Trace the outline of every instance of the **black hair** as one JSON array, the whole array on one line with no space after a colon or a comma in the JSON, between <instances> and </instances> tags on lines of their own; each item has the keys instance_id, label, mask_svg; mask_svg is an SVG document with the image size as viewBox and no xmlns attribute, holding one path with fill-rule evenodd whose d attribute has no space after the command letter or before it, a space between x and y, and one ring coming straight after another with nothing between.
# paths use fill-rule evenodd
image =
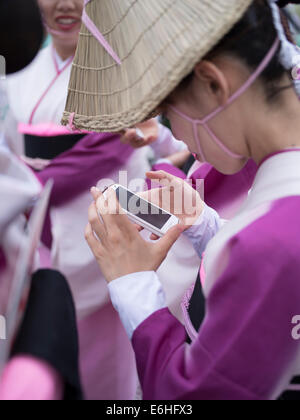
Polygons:
<instances>
[{"instance_id":1,"label":"black hair","mask_svg":"<svg viewBox=\"0 0 300 420\"><path fill-rule=\"evenodd\" d=\"M227 54L240 59L253 71L258 67L273 45L278 34L274 25L272 11L266 0L255 0L242 18L221 41L206 57L208 59L220 54ZM283 90L293 86L292 79L290 84L279 87L278 83L287 72L281 63L279 58L280 50L280 45L277 52L269 64L260 77L264 84L266 95L268 101L273 101L278 94ZM183 80L180 87L184 87L190 83L193 73Z\"/></svg>"},{"instance_id":2,"label":"black hair","mask_svg":"<svg viewBox=\"0 0 300 420\"><path fill-rule=\"evenodd\" d=\"M36 0L0 0L0 55L5 57L6 61L6 70L8 74L21 70L32 61L40 49L44 36L44 30L38 6Z\"/></svg>"}]
</instances>

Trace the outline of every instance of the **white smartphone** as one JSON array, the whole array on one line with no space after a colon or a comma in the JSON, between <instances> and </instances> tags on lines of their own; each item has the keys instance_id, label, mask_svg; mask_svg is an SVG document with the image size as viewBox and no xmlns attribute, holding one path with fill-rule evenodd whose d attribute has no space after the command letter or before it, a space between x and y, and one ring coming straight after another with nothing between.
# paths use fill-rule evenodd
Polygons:
<instances>
[{"instance_id":1,"label":"white smartphone","mask_svg":"<svg viewBox=\"0 0 300 420\"><path fill-rule=\"evenodd\" d=\"M116 184L109 187L115 191L120 204L122 208L132 222L141 226L159 237L163 237L168 231L170 229L180 223L180 221L177 217L144 199L141 198L121 185ZM103 192L105 198L108 189Z\"/></svg>"}]
</instances>

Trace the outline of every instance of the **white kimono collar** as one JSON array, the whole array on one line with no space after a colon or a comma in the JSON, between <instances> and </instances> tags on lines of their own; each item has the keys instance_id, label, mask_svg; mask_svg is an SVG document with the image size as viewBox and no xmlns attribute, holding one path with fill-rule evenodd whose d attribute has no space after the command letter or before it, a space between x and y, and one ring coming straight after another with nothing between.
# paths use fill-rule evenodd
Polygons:
<instances>
[{"instance_id":1,"label":"white kimono collar","mask_svg":"<svg viewBox=\"0 0 300 420\"><path fill-rule=\"evenodd\" d=\"M258 170L253 186L245 203L242 210L249 210L268 202L272 202L287 197L300 195L300 149L294 149L296 150L283 151L276 154L265 160Z\"/></svg>"}]
</instances>

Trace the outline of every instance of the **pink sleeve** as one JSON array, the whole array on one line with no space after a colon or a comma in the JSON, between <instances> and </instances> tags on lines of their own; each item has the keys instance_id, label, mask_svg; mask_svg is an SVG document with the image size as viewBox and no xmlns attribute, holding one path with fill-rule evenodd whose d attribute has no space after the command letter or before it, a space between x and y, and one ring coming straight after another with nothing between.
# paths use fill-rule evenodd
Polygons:
<instances>
[{"instance_id":1,"label":"pink sleeve","mask_svg":"<svg viewBox=\"0 0 300 420\"><path fill-rule=\"evenodd\" d=\"M59 206L66 203L83 192L87 191L100 180L108 176L112 170L123 166L134 151L130 146L121 144L119 135L113 134L98 134L94 133L87 135L72 148L51 161L51 164L42 171L36 173L39 180L44 186L49 179L54 179L54 184L50 202L52 206Z\"/></svg>"},{"instance_id":2,"label":"pink sleeve","mask_svg":"<svg viewBox=\"0 0 300 420\"><path fill-rule=\"evenodd\" d=\"M63 396L63 384L60 375L51 367L46 363L30 357L24 356L19 356L12 359L5 368L0 381L0 400L36 400L60 400Z\"/></svg>"},{"instance_id":3,"label":"pink sleeve","mask_svg":"<svg viewBox=\"0 0 300 420\"><path fill-rule=\"evenodd\" d=\"M154 400L160 399L173 400L203 399L228 400L261 400L277 398L285 388L295 372L297 358L300 353L300 341L293 340L291 320L300 310L299 256L278 244L272 236L262 244L262 247L258 246L257 236L243 235L233 239L231 243L231 256L227 269L217 281L207 300L206 316L196 341L191 345L186 344L187 335L184 328L171 314L168 309L162 309L151 316L135 330L133 341L138 368L145 399ZM285 237L279 232L283 242Z\"/></svg>"}]
</instances>

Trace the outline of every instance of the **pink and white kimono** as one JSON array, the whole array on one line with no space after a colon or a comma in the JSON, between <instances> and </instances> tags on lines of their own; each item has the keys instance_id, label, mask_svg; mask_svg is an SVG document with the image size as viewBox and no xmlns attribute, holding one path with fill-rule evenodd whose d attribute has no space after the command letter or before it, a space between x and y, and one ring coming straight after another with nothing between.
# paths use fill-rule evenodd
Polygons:
<instances>
[{"instance_id":1,"label":"pink and white kimono","mask_svg":"<svg viewBox=\"0 0 300 420\"><path fill-rule=\"evenodd\" d=\"M63 63L51 45L41 51L33 63L21 72L8 78L7 83L7 91L10 109L5 122L5 136L10 148L19 154L27 155L25 160L35 170L36 175L43 184L50 178L55 180L50 210L51 228L51 237L45 232L44 242L51 247L51 266L64 274L68 280L75 300L79 325L82 379L85 390L85 394L88 399L134 399L136 391L137 380L135 359L130 342L116 312L111 304L106 283L93 256L84 239L84 231L87 221L87 210L91 202L89 188L105 178L119 183L119 173L126 171L128 180L137 179L144 180L145 173L150 167L148 161L149 148L144 148L136 151L120 143L118 134L72 133L60 126L60 120L64 109L71 67L71 58ZM170 254L167 260L160 269L162 279L165 279L168 292L168 302L175 312L179 314L180 302L183 291L193 282L199 269L200 259L187 239L183 238ZM160 136L167 138L165 129L161 127ZM171 271L174 275L172 285L169 281Z\"/></svg>"},{"instance_id":2,"label":"pink and white kimono","mask_svg":"<svg viewBox=\"0 0 300 420\"><path fill-rule=\"evenodd\" d=\"M300 240L300 149L283 150L269 157L262 163L258 171L251 191L242 208L234 218L225 224L213 209L206 207L198 223L185 233L200 255L206 250L201 272L202 292L200 285L188 292L183 302L184 326L172 315L167 307L163 289L157 273L136 273L113 281L109 286L112 300L132 341L136 356L139 374L145 399L161 400L252 400L299 399L300 389L300 341L297 334L293 334L295 318L299 319L300 309L300 262L299 258ZM202 304L203 296L205 301L204 311L195 317L197 310ZM129 295L124 290L131 290Z\"/></svg>"},{"instance_id":3,"label":"pink and white kimono","mask_svg":"<svg viewBox=\"0 0 300 420\"><path fill-rule=\"evenodd\" d=\"M41 190L41 186L28 168L15 157L4 147L0 145L0 198L1 202L0 213L0 236L1 240L0 251L0 314L6 314L7 301L10 290L12 278L14 274L18 257L19 245L23 239L25 219L23 213L33 204L33 200L38 196ZM32 357L24 356L18 356L11 360L0 374L0 400L23 399L46 400L60 399L62 395L62 381L59 374L49 365L45 362ZM5 342L0 340L0 350L3 343Z\"/></svg>"},{"instance_id":4,"label":"pink and white kimono","mask_svg":"<svg viewBox=\"0 0 300 420\"><path fill-rule=\"evenodd\" d=\"M0 185L1 189L0 224L0 236L1 240L0 255L0 314L5 314L8 297L10 290L11 282L15 269L16 261L18 260L19 246L25 236L24 227L26 220L24 215L25 211L31 207L35 199L40 193L42 188L40 184L32 174L31 171L6 149L0 146Z\"/></svg>"}]
</instances>

